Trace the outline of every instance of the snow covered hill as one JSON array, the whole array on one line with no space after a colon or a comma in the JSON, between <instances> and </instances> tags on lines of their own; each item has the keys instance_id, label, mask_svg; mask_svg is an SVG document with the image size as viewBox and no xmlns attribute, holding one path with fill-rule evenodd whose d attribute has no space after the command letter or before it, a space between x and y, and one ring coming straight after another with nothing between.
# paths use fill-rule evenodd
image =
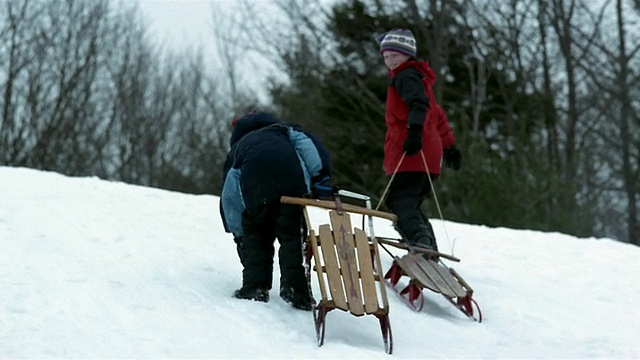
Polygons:
<instances>
[{"instance_id":1,"label":"snow covered hill","mask_svg":"<svg viewBox=\"0 0 640 360\"><path fill-rule=\"evenodd\" d=\"M241 269L231 236L224 233L218 214L218 197L191 195L89 178L76 178L24 168L0 167L0 358L259 358L386 359L377 320L373 317L356 318L337 310L328 314L325 345L317 348L312 313L292 309L277 296L277 270L269 304L235 300L230 295L241 283ZM543 358L640 358L637 333L640 326L640 248L607 239L580 239L568 235L477 226L433 220L441 250L451 252L452 243L461 263L450 263L475 290L474 297L482 308L484 320L480 325L469 320L439 296L428 292L424 310L414 313L390 292L390 315L394 341L394 358ZM378 235L395 235L389 223L376 223ZM388 269L392 259L383 252L383 266ZM312 212L313 216L323 216L320 210Z\"/></svg>"}]
</instances>

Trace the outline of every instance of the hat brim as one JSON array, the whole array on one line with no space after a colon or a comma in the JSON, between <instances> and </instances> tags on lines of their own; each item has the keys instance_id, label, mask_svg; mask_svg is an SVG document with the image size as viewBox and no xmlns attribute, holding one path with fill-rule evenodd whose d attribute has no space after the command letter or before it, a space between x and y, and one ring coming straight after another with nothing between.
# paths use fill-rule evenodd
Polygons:
<instances>
[{"instance_id":1,"label":"hat brim","mask_svg":"<svg viewBox=\"0 0 640 360\"><path fill-rule=\"evenodd\" d=\"M396 52L401 53L408 56L412 58L416 58L416 54L411 52L410 51L403 48L392 46L386 46L385 48L380 50L380 54L381 54L385 51L392 51Z\"/></svg>"}]
</instances>

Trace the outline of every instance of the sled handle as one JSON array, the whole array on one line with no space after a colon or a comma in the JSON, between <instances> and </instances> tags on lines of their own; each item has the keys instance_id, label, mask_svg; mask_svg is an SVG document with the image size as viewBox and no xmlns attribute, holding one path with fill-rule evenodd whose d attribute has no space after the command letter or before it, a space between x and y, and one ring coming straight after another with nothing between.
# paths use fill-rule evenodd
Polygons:
<instances>
[{"instance_id":1,"label":"sled handle","mask_svg":"<svg viewBox=\"0 0 640 360\"><path fill-rule=\"evenodd\" d=\"M332 201L321 200L306 198L302 198L283 196L280 199L283 204L291 204L307 206L313 206L326 209L337 210L336 202ZM352 213L355 213L363 215L369 215L389 220L396 223L397 219L395 214L390 213L377 210L369 209L355 205L342 203L342 210Z\"/></svg>"}]
</instances>

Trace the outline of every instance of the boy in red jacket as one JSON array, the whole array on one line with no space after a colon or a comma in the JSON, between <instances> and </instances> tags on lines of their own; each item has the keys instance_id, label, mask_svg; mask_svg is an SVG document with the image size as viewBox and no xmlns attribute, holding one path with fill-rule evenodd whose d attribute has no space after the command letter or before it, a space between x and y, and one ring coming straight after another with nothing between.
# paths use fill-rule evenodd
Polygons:
<instances>
[{"instance_id":1,"label":"boy in red jacket","mask_svg":"<svg viewBox=\"0 0 640 360\"><path fill-rule=\"evenodd\" d=\"M421 210L421 205L431 190L429 176L434 180L439 177L443 154L447 166L457 171L461 165L461 153L455 146L455 139L444 110L437 104L433 91L436 75L426 62L416 61L416 41L411 31L406 29L395 29L376 37L376 41L380 44L380 51L388 68L391 81L387 93L385 116L387 129L384 146L384 167L387 177L396 173L385 204L398 217L396 228L404 240L412 245L420 246L437 251L438 249L432 226L427 217Z\"/></svg>"}]
</instances>

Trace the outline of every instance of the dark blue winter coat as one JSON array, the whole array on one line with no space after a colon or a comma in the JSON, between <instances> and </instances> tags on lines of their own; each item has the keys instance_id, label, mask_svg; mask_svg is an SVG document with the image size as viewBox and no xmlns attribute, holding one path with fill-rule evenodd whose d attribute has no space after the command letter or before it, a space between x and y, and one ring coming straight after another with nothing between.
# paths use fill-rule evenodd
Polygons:
<instances>
[{"instance_id":1,"label":"dark blue winter coat","mask_svg":"<svg viewBox=\"0 0 640 360\"><path fill-rule=\"evenodd\" d=\"M242 214L245 209L280 200L281 196L301 197L310 193L311 186L314 182L331 175L330 170L330 156L326 149L316 137L295 124L280 123L276 117L268 113L247 114L235 123L230 139L231 147L225 163L221 202L221 215L226 231L233 233L235 237L243 236L242 221Z\"/></svg>"}]
</instances>

